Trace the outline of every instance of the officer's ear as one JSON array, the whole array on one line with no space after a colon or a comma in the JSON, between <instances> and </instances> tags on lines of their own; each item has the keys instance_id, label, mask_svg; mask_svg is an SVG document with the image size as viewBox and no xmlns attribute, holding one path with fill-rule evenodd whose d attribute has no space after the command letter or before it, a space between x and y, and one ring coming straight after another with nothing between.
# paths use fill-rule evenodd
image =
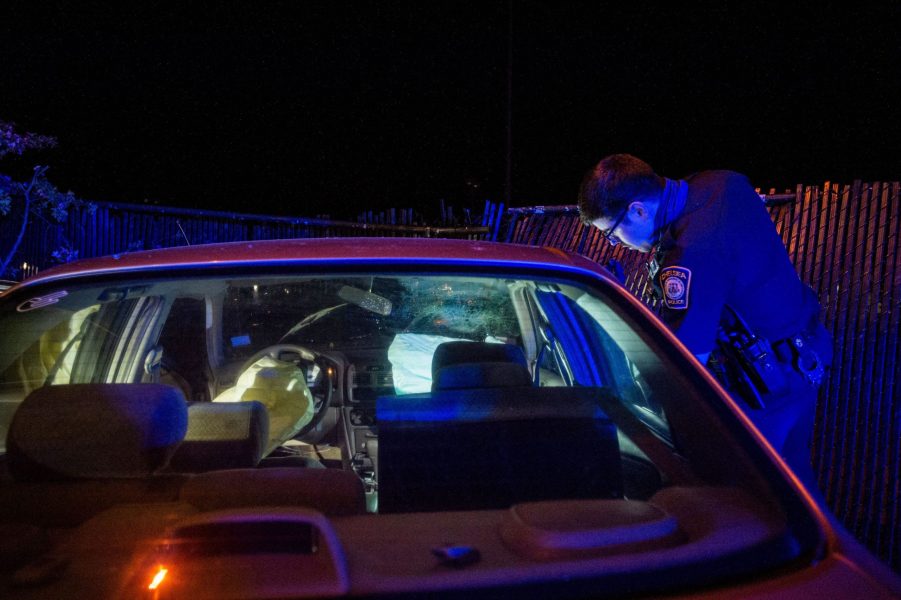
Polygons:
<instances>
[{"instance_id":1,"label":"officer's ear","mask_svg":"<svg viewBox=\"0 0 901 600\"><path fill-rule=\"evenodd\" d=\"M628 214L632 222L643 222L654 218L654 214L655 212L649 201L642 199L631 202L628 208Z\"/></svg>"}]
</instances>

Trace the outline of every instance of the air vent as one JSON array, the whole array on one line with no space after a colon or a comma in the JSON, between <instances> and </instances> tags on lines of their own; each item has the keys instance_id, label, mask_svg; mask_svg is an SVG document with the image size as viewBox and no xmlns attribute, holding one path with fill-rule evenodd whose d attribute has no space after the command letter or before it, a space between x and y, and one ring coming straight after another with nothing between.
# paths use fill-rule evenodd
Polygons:
<instances>
[{"instance_id":1,"label":"air vent","mask_svg":"<svg viewBox=\"0 0 901 600\"><path fill-rule=\"evenodd\" d=\"M385 387L393 386L393 380L392 373L390 368L382 365L368 365L356 371L353 378L353 383L354 387L366 388Z\"/></svg>"}]
</instances>

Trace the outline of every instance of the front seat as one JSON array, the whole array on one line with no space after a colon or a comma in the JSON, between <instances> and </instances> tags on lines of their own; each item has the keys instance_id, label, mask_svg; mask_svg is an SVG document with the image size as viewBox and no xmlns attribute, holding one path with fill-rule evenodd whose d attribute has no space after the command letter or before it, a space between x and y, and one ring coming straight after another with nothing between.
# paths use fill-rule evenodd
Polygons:
<instances>
[{"instance_id":1,"label":"front seat","mask_svg":"<svg viewBox=\"0 0 901 600\"><path fill-rule=\"evenodd\" d=\"M522 349L515 345L484 342L454 341L442 343L436 348L432 362L432 391L463 389L527 386L532 385L532 378Z\"/></svg>"}]
</instances>

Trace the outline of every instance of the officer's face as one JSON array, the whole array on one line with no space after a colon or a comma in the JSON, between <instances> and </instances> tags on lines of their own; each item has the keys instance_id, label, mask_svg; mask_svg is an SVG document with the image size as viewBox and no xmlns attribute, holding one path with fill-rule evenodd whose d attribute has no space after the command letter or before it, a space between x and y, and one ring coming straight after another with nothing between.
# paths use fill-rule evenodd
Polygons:
<instances>
[{"instance_id":1,"label":"officer's face","mask_svg":"<svg viewBox=\"0 0 901 600\"><path fill-rule=\"evenodd\" d=\"M592 224L603 232L607 240L614 245L620 243L631 249L646 253L651 251L653 245L654 219L658 203L645 200L636 200L629 204L625 212L613 219L600 218L595 220Z\"/></svg>"}]
</instances>

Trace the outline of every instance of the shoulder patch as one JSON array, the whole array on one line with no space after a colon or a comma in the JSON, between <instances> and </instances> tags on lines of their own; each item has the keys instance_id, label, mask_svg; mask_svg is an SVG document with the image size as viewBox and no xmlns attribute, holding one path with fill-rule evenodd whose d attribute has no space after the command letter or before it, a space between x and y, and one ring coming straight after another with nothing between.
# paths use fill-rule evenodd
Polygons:
<instances>
[{"instance_id":1,"label":"shoulder patch","mask_svg":"<svg viewBox=\"0 0 901 600\"><path fill-rule=\"evenodd\" d=\"M676 266L661 268L659 275L660 284L663 291L663 301L665 306L670 309L677 310L683 310L688 308L688 303L691 278L691 271L687 268Z\"/></svg>"}]
</instances>

